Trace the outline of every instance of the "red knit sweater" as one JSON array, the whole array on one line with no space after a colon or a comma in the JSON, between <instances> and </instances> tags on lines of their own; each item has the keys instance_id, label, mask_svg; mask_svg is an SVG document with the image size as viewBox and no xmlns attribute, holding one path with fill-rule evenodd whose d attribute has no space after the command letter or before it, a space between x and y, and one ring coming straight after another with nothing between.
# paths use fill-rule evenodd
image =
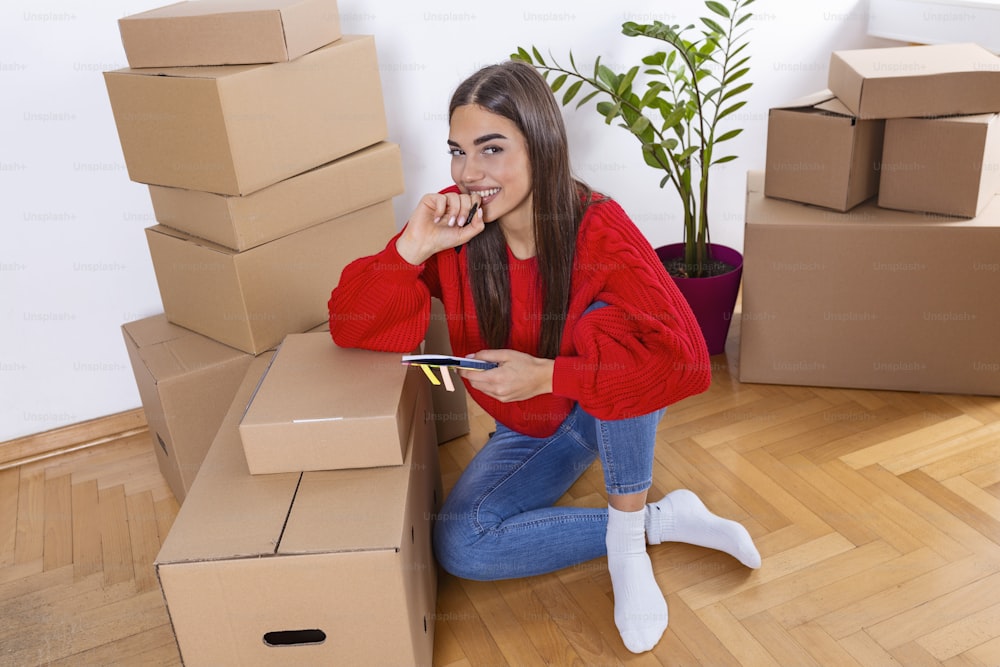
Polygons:
<instances>
[{"instance_id":1,"label":"red knit sweater","mask_svg":"<svg viewBox=\"0 0 1000 667\"><path fill-rule=\"evenodd\" d=\"M559 355L554 362L553 393L504 404L466 385L472 397L489 414L507 427L530 436L547 437L555 431L577 402L592 416L610 420L645 414L707 390L712 375L705 342L691 310L644 237L615 201L605 200L590 205L580 225L572 278L572 292ZM442 251L419 266L408 264L395 249L395 236L381 253L354 261L345 268L329 302L331 336L339 346L406 353L415 349L424 338L430 319L430 296L438 297L443 302L453 354L463 356L483 349L469 283L464 249ZM536 355L543 311L536 259L519 260L508 250L512 300L512 330L508 348ZM582 316L587 307L598 300L609 304Z\"/></svg>"}]
</instances>

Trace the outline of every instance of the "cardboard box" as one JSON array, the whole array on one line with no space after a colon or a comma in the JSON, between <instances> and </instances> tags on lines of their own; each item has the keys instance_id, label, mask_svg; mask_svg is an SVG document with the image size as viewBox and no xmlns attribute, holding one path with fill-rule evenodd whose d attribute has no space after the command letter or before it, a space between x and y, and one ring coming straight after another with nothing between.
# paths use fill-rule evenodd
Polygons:
<instances>
[{"instance_id":1,"label":"cardboard box","mask_svg":"<svg viewBox=\"0 0 1000 667\"><path fill-rule=\"evenodd\" d=\"M1000 57L975 44L959 43L836 51L831 54L828 76L828 88L859 118L923 117L949 115L967 115L1000 111Z\"/></svg>"},{"instance_id":2,"label":"cardboard box","mask_svg":"<svg viewBox=\"0 0 1000 667\"><path fill-rule=\"evenodd\" d=\"M384 202L302 230L242 252L233 250L161 225L146 228L146 236L165 314L170 321L243 351L256 355L273 348L289 333L301 333L328 320L327 302L344 266L359 257L376 253L383 248L396 230L391 202Z\"/></svg>"},{"instance_id":3,"label":"cardboard box","mask_svg":"<svg viewBox=\"0 0 1000 667\"><path fill-rule=\"evenodd\" d=\"M766 195L845 211L878 193L880 161L885 120L858 120L828 89L769 111L766 151Z\"/></svg>"},{"instance_id":4,"label":"cardboard box","mask_svg":"<svg viewBox=\"0 0 1000 667\"><path fill-rule=\"evenodd\" d=\"M397 144L383 142L245 196L233 196L154 185L148 186L157 222L238 251L243 251L313 225L389 199L403 192L403 179L401 155Z\"/></svg>"},{"instance_id":5,"label":"cardboard box","mask_svg":"<svg viewBox=\"0 0 1000 667\"><path fill-rule=\"evenodd\" d=\"M178 502L183 502L214 437L254 357L169 322L163 314L123 324L122 331L160 470Z\"/></svg>"},{"instance_id":6,"label":"cardboard box","mask_svg":"<svg viewBox=\"0 0 1000 667\"><path fill-rule=\"evenodd\" d=\"M339 348L327 333L305 333L286 336L252 397L238 428L251 474L359 468L398 465L403 463L415 402L426 403L428 419L430 414L425 377L420 371L401 364L399 354Z\"/></svg>"},{"instance_id":7,"label":"cardboard box","mask_svg":"<svg viewBox=\"0 0 1000 667\"><path fill-rule=\"evenodd\" d=\"M1000 348L997 344L1000 316L996 296L1000 291L1000 198L995 198L979 217L970 220L881 209L871 200L844 214L766 197L760 171L749 173L744 255L739 377L741 382L972 394L1000 395Z\"/></svg>"},{"instance_id":8,"label":"cardboard box","mask_svg":"<svg viewBox=\"0 0 1000 667\"><path fill-rule=\"evenodd\" d=\"M129 176L132 181L234 195L245 195L384 140L387 130L374 37L353 34L292 61L266 65L239 65L208 67L122 69L104 73L105 80Z\"/></svg>"},{"instance_id":9,"label":"cardboard box","mask_svg":"<svg viewBox=\"0 0 1000 667\"><path fill-rule=\"evenodd\" d=\"M436 598L436 570L431 547L432 522L441 498L440 474L431 423L416 419L403 466L338 471L249 475L238 432L239 418L266 365L270 352L253 361L193 486L156 558L155 567L182 659L187 667L227 665L431 665L434 639Z\"/></svg>"},{"instance_id":10,"label":"cardboard box","mask_svg":"<svg viewBox=\"0 0 1000 667\"><path fill-rule=\"evenodd\" d=\"M335 0L192 0L172 4L121 18L118 22L123 45L129 65L133 68L272 63L292 60L341 38L340 19Z\"/></svg>"},{"instance_id":11,"label":"cardboard box","mask_svg":"<svg viewBox=\"0 0 1000 667\"><path fill-rule=\"evenodd\" d=\"M897 209L969 217L977 216L1000 190L1000 114L981 114L972 116L958 116L933 119L893 119L887 120L878 206Z\"/></svg>"},{"instance_id":12,"label":"cardboard box","mask_svg":"<svg viewBox=\"0 0 1000 667\"><path fill-rule=\"evenodd\" d=\"M470 432L468 413L468 394L462 380L456 377L454 384L455 390L449 392L444 385L431 385L430 389L433 408L433 417L436 429L438 443L440 444L462 436ZM452 354L452 348L449 337L445 311L442 303L437 298L432 299L431 319L424 341L424 352L438 354Z\"/></svg>"}]
</instances>

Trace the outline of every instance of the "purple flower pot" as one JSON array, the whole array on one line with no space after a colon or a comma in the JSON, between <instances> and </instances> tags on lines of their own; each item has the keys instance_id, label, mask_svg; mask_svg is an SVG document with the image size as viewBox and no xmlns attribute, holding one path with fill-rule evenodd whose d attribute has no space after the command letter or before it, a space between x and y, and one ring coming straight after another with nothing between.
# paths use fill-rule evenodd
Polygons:
<instances>
[{"instance_id":1,"label":"purple flower pot","mask_svg":"<svg viewBox=\"0 0 1000 667\"><path fill-rule=\"evenodd\" d=\"M692 310L702 331L710 355L723 353L739 290L742 272L743 258L739 252L731 248L717 244L710 244L713 258L735 267L732 271L721 275L703 278L673 278ZM676 243L657 248L656 253L661 260L675 259L684 256L684 243Z\"/></svg>"}]
</instances>

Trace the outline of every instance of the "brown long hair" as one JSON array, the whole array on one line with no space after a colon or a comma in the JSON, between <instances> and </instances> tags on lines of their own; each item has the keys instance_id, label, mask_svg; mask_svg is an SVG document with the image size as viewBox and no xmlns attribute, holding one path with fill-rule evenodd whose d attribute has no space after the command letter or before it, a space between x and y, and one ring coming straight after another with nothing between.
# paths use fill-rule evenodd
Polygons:
<instances>
[{"instance_id":1,"label":"brown long hair","mask_svg":"<svg viewBox=\"0 0 1000 667\"><path fill-rule=\"evenodd\" d=\"M558 354L569 303L571 276L579 226L591 191L572 175L566 134L560 109L546 82L532 66L518 61L508 61L482 68L458 86L452 97L449 107L449 120L457 107L474 104L512 121L525 136L531 170L533 232L543 298L540 341L537 356L555 358ZM506 347L511 328L511 298L506 242L499 225L487 224L485 230L466 244L467 262L480 333L485 345L494 348Z\"/></svg>"}]
</instances>

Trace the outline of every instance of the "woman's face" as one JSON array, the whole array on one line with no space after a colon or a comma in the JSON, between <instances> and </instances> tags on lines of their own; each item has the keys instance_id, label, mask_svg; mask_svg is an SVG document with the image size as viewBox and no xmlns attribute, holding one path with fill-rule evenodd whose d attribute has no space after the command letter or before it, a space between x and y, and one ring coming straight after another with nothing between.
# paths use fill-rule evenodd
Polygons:
<instances>
[{"instance_id":1,"label":"woman's face","mask_svg":"<svg viewBox=\"0 0 1000 667\"><path fill-rule=\"evenodd\" d=\"M474 104L457 106L452 114L448 143L451 154L451 176L463 193L478 194L481 198L485 222L501 221L505 224L531 226L531 172L526 138L512 121Z\"/></svg>"}]
</instances>

